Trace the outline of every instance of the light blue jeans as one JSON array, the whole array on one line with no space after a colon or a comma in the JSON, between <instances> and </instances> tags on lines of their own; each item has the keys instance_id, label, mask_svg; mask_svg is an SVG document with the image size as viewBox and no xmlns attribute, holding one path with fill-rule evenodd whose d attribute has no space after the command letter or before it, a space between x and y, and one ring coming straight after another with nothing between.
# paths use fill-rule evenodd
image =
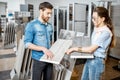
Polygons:
<instances>
[{"instance_id":1,"label":"light blue jeans","mask_svg":"<svg viewBox=\"0 0 120 80\"><path fill-rule=\"evenodd\" d=\"M104 59L96 57L93 59L88 59L85 64L84 67L83 72L81 78L81 80L100 80L100 78L104 70L105 66L103 62Z\"/></svg>"}]
</instances>

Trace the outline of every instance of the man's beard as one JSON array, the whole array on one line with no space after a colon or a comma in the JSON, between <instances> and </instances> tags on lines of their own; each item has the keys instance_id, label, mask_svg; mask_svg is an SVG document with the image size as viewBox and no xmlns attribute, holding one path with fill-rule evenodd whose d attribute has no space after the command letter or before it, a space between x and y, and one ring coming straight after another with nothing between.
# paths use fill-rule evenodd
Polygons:
<instances>
[{"instance_id":1,"label":"man's beard","mask_svg":"<svg viewBox=\"0 0 120 80\"><path fill-rule=\"evenodd\" d=\"M44 17L44 16L43 14L42 18L44 22L48 22L49 18L48 17Z\"/></svg>"}]
</instances>

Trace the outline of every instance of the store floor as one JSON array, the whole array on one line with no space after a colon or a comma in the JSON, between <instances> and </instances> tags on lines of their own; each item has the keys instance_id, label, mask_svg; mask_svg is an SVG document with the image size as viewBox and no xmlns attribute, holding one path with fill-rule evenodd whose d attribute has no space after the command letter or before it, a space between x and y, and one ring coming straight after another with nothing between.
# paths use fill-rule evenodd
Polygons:
<instances>
[{"instance_id":1,"label":"store floor","mask_svg":"<svg viewBox=\"0 0 120 80\"><path fill-rule=\"evenodd\" d=\"M15 62L15 58L16 56L14 51L12 50L14 49L0 49L0 80L10 80L10 72L13 67ZM117 77L120 77L120 71L114 70L112 67L117 65L118 64L118 60L111 57L108 57L108 59L106 65L105 73L103 75L103 80L120 80L120 78ZM81 80L78 78L80 78L82 73L82 69L84 65L82 64L78 65L76 65L74 69L76 71L74 72L73 73L71 79L72 80Z\"/></svg>"},{"instance_id":2,"label":"store floor","mask_svg":"<svg viewBox=\"0 0 120 80\"><path fill-rule=\"evenodd\" d=\"M120 80L120 70L117 70L113 69L113 67L118 65L118 62L119 60L109 56L106 63L105 72L103 73L102 80ZM81 74L82 74L83 66L85 65L82 64L80 65L76 65L74 68L74 69L71 80L80 80Z\"/></svg>"}]
</instances>

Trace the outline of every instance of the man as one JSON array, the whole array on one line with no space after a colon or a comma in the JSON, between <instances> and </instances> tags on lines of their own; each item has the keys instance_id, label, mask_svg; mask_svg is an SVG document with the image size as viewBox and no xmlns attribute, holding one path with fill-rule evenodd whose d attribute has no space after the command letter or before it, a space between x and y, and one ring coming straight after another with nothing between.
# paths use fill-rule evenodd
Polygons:
<instances>
[{"instance_id":1,"label":"man","mask_svg":"<svg viewBox=\"0 0 120 80\"><path fill-rule=\"evenodd\" d=\"M51 17L52 13L53 6L48 2L44 2L39 5L39 9L40 13L38 18L28 23L25 29L25 34L24 41L26 48L28 48L32 50L32 57L33 61L32 72L32 80L41 80L42 75L43 73L43 80L52 80L53 65L49 63L39 61L41 57L45 54L48 57L46 58L51 58L53 57L53 53L49 50L50 46L50 43L53 30L51 25L52 24L48 23L49 18Z\"/></svg>"}]
</instances>

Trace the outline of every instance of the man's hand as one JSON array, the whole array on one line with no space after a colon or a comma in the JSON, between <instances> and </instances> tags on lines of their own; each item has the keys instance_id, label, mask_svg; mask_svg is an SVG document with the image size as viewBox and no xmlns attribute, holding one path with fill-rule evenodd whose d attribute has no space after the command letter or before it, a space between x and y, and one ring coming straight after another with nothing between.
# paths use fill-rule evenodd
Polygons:
<instances>
[{"instance_id":1,"label":"man's hand","mask_svg":"<svg viewBox=\"0 0 120 80\"><path fill-rule=\"evenodd\" d=\"M44 49L43 51L44 53L47 57L47 59L52 59L54 57L53 53L49 50L48 49Z\"/></svg>"}]
</instances>

